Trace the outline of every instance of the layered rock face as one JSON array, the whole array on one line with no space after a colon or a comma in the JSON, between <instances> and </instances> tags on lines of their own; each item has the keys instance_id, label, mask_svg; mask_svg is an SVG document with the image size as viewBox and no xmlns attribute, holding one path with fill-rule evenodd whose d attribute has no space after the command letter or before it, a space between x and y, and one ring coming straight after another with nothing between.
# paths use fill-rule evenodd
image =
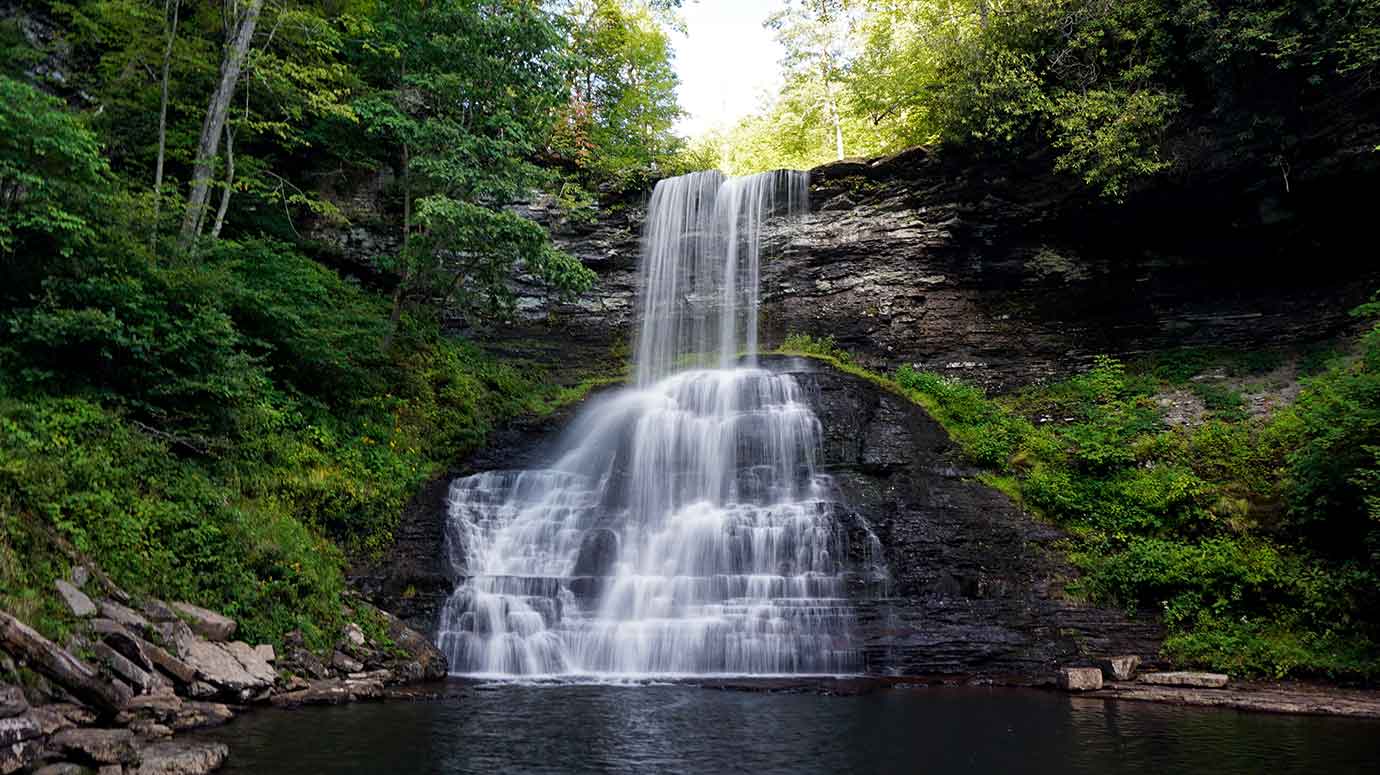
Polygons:
<instances>
[{"instance_id":1,"label":"layered rock face","mask_svg":"<svg viewBox=\"0 0 1380 775\"><path fill-rule=\"evenodd\" d=\"M810 216L770 233L761 286L764 345L774 345L791 332L831 337L871 366L890 368L905 362L1004 390L1077 371L1095 354L1133 355L1180 346L1265 347L1326 339L1345 332L1352 323L1346 313L1380 287L1380 274L1357 236L1366 219L1363 189L1380 174L1377 161L1363 155L1295 172L1289 183L1267 171L1233 172L1162 185L1119 206L1096 200L1036 162L993 162L914 149L890 158L832 163L812 171ZM523 324L497 332L498 342L559 340L563 346L596 358L629 339L636 312L638 241L643 210L635 197L614 203L592 224L566 222L551 205L526 205L523 211L549 228L557 245L580 258L600 276L597 286L577 303L547 308L537 287L524 284Z\"/></svg>"},{"instance_id":2,"label":"layered rock face","mask_svg":"<svg viewBox=\"0 0 1380 775\"><path fill-rule=\"evenodd\" d=\"M891 580L885 589L857 588L858 611L870 671L913 675L958 673L1022 677L1046 676L1054 666L1100 654L1136 654L1153 663L1164 633L1152 615L1128 617L1125 612L1084 605L1065 595L1064 585L1078 574L1053 546L1064 533L1025 514L1003 494L976 481L977 474L938 423L917 406L862 379L807 361L774 357L772 366L793 372L811 397L824 428L824 465L841 488L846 503L870 525L882 547Z\"/></svg>"},{"instance_id":3,"label":"layered rock face","mask_svg":"<svg viewBox=\"0 0 1380 775\"><path fill-rule=\"evenodd\" d=\"M869 672L913 675L963 674L1034 680L1046 676L1055 665L1105 654L1137 654L1153 665L1163 633L1153 618L1079 604L1064 594L1064 584L1077 575L1052 546L1063 534L1023 513L1002 494L981 484L940 426L915 405L868 382L804 359L769 356L761 360L770 369L793 374L823 426L821 469L832 475L851 514L841 518L846 524L870 526L880 542L890 578L885 586L856 579L850 589L858 615L858 633ZM382 564L355 579L377 603L400 613L411 627L434 633L439 609L454 584L442 554L447 480L438 480L410 505L403 540ZM544 462L562 418L508 430L496 443L453 473L530 467ZM849 539L852 552L867 552L867 542L860 534Z\"/></svg>"}]
</instances>

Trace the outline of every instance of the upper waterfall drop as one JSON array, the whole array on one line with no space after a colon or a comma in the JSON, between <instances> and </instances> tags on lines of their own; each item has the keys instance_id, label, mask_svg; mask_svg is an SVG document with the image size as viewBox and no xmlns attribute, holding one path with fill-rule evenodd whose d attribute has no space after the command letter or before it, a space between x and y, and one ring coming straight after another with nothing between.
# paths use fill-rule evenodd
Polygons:
<instances>
[{"instance_id":1,"label":"upper waterfall drop","mask_svg":"<svg viewBox=\"0 0 1380 775\"><path fill-rule=\"evenodd\" d=\"M718 171L700 172L658 182L649 202L641 265L640 333L636 356L637 386L647 386L685 366L679 360L687 356L716 357L715 365L720 369L732 367L742 354L752 366L758 349L759 284L763 226L771 216L796 217L808 209L808 173L782 170L741 178L726 178Z\"/></svg>"},{"instance_id":2,"label":"upper waterfall drop","mask_svg":"<svg viewBox=\"0 0 1380 775\"><path fill-rule=\"evenodd\" d=\"M796 378L757 367L758 280L766 225L778 219L781 226L807 209L807 174L780 171L740 179L706 171L659 182L651 197L643 246L641 314L636 384L595 402L575 419L549 469L489 472L456 480L451 487L446 545L458 585L442 611L438 640L456 673L503 675L619 674L628 675L847 673L863 670L862 653L852 638L853 612L845 587L849 573L881 573L879 567L858 568L850 558L850 532L866 557L875 557L875 538L842 504L832 480L817 469L822 430Z\"/></svg>"}]
</instances>

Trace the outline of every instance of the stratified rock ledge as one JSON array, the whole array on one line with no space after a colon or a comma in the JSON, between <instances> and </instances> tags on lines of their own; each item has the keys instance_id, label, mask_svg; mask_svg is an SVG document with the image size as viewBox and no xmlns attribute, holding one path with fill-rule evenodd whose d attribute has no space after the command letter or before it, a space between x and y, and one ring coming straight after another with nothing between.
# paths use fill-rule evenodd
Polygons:
<instances>
[{"instance_id":1,"label":"stratified rock ledge","mask_svg":"<svg viewBox=\"0 0 1380 775\"><path fill-rule=\"evenodd\" d=\"M1234 682L1231 687L1219 689L1146 685L1142 683L1107 683L1102 690L1084 693L1080 697L1156 702L1189 706L1227 708L1244 711L1286 714L1323 715L1380 719L1380 691L1299 685L1295 686L1280 686Z\"/></svg>"}]
</instances>

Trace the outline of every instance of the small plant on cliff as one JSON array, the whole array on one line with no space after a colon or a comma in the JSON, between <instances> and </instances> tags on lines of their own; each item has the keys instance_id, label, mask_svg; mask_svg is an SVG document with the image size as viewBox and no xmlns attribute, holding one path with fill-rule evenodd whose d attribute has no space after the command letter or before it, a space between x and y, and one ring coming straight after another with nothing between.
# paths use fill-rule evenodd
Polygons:
<instances>
[{"instance_id":1,"label":"small plant on cliff","mask_svg":"<svg viewBox=\"0 0 1380 775\"><path fill-rule=\"evenodd\" d=\"M781 353L813 356L827 358L847 365L852 362L851 354L838 345L833 336L815 337L808 334L801 334L797 333L786 336L779 349Z\"/></svg>"}]
</instances>

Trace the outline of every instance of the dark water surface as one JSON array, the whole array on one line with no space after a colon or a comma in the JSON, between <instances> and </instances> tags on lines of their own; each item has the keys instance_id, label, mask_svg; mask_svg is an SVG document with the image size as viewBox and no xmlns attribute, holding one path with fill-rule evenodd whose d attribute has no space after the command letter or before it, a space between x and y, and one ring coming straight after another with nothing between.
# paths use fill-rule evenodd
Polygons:
<instances>
[{"instance_id":1,"label":"dark water surface","mask_svg":"<svg viewBox=\"0 0 1380 775\"><path fill-rule=\"evenodd\" d=\"M466 686L452 699L254 713L208 735L231 745L230 773L648 773L989 773L1211 773L1218 775L1380 772L1380 722L1314 717L1274 716L1143 703L1085 699L1034 690L926 688L893 690L852 697L725 692L689 686L494 686Z\"/></svg>"}]
</instances>

